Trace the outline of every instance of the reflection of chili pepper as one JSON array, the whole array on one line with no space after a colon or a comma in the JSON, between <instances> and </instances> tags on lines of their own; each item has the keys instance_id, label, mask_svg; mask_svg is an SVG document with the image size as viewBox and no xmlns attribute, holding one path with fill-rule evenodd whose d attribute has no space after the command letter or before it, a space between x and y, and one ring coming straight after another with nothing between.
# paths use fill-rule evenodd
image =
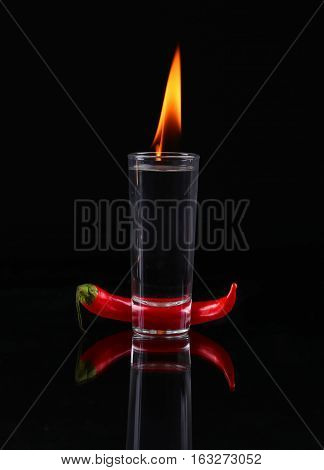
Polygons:
<instances>
[{"instance_id":1,"label":"reflection of chili pepper","mask_svg":"<svg viewBox=\"0 0 324 470\"><path fill-rule=\"evenodd\" d=\"M129 354L131 349L131 343L132 331L123 331L100 340L90 347L79 357L75 374L75 378L78 383L81 383L95 377L107 369L115 362L121 358Z\"/></svg>"},{"instance_id":2,"label":"reflection of chili pepper","mask_svg":"<svg viewBox=\"0 0 324 470\"><path fill-rule=\"evenodd\" d=\"M202 358L218 368L222 371L226 379L230 389L230 391L234 391L235 387L235 380L234 369L231 357L228 353L224 348L214 341L202 335L197 332L192 330L190 333L190 345L192 354Z\"/></svg>"},{"instance_id":3,"label":"reflection of chili pepper","mask_svg":"<svg viewBox=\"0 0 324 470\"><path fill-rule=\"evenodd\" d=\"M81 327L80 303L90 312L102 317L129 322L132 320L132 308L130 299L112 294L92 284L83 284L77 288L76 299L79 322ZM232 309L235 303L237 285L233 283L229 292L226 296L213 300L193 302L191 309L191 324L198 324L218 319L227 315ZM142 313L146 318L146 322L152 323L153 329L158 322L159 329L164 329L159 322L166 320L170 328L170 321L179 322L177 316L182 315L182 306L175 306L164 308L156 307L152 307L148 305L140 305Z\"/></svg>"},{"instance_id":4,"label":"reflection of chili pepper","mask_svg":"<svg viewBox=\"0 0 324 470\"><path fill-rule=\"evenodd\" d=\"M86 382L107 370L110 366L121 358L129 354L131 350L131 342L132 335L130 331L124 331L98 341L84 352L80 357L77 364L75 378L78 383ZM231 391L235 389L234 367L230 356L219 344L204 336L191 330L190 337L190 349L191 353L211 363L223 372ZM180 340L148 340L144 342L145 346L142 352L160 353L177 352L177 348L183 347L183 342Z\"/></svg>"}]
</instances>

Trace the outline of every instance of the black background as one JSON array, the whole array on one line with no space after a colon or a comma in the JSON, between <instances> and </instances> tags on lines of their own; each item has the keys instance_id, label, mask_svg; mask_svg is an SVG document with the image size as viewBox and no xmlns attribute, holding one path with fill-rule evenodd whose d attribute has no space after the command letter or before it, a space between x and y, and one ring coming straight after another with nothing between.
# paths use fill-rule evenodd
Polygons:
<instances>
[{"instance_id":1,"label":"black background","mask_svg":"<svg viewBox=\"0 0 324 470\"><path fill-rule=\"evenodd\" d=\"M250 204L243 226L251 250L243 252L196 253L196 268L216 295L225 293L232 281L239 282L238 304L231 317L319 440L324 439L321 418L323 350L322 346L323 236L322 197L323 173L322 145L323 73L323 14L320 10L199 178L199 199L250 199ZM5 440L79 337L74 314L74 288L82 282L95 282L112 290L129 268L129 253L80 253L73 250L73 203L77 198L104 199L128 198L128 181L6 11L1 5L1 146L2 206L0 275L2 290L1 366L2 370L1 439ZM128 152L150 150L160 111L168 71L176 44L180 43L182 55L183 126L182 150L199 153L204 164L320 4L316 2L255 3L251 2L150 3L114 4L79 2L10 2L7 7L126 172ZM319 446L231 324L225 320L199 329L222 344L233 357L237 374L237 392L229 395L221 375L194 359L192 377L193 401L193 444L195 448L315 448ZM129 365L127 359L92 386L76 387L73 379L74 353L6 447L13 448L123 448L126 430ZM196 278L193 295L202 298L211 296ZM129 295L128 280L118 291ZM109 323L107 333L121 328Z\"/></svg>"}]
</instances>

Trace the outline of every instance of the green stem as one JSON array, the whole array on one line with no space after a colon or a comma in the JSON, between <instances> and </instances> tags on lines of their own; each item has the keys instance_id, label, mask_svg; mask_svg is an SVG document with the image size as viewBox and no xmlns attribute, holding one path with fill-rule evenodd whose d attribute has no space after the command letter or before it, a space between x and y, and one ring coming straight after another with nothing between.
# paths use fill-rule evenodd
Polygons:
<instances>
[{"instance_id":1,"label":"green stem","mask_svg":"<svg viewBox=\"0 0 324 470\"><path fill-rule=\"evenodd\" d=\"M80 304L84 304L91 305L92 303L95 299L98 293L98 290L96 286L92 284L82 284L84 285L79 285L76 290L76 306L78 322L79 326L82 331L85 331L84 327L83 329L82 316L81 311Z\"/></svg>"}]
</instances>

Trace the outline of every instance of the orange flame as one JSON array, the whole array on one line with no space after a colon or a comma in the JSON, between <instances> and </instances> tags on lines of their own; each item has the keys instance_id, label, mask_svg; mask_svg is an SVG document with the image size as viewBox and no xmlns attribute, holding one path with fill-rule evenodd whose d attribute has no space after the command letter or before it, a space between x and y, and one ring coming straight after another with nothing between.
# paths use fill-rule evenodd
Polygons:
<instances>
[{"instance_id":1,"label":"orange flame","mask_svg":"<svg viewBox=\"0 0 324 470\"><path fill-rule=\"evenodd\" d=\"M165 137L178 137L181 133L181 70L180 47L178 46L175 52L170 70L166 88L160 117L157 129L152 146L154 146L158 157L160 156L165 144Z\"/></svg>"}]
</instances>

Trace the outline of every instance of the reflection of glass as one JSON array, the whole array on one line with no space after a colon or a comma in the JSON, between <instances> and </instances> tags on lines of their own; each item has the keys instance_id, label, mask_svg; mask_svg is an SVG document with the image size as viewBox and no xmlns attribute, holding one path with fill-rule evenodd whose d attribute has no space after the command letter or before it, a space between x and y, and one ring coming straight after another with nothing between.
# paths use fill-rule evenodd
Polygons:
<instances>
[{"instance_id":1,"label":"reflection of glass","mask_svg":"<svg viewBox=\"0 0 324 470\"><path fill-rule=\"evenodd\" d=\"M127 449L186 449L191 447L191 373L190 369L191 355L196 356L208 362L221 371L225 378L231 391L235 389L234 367L230 356L224 348L209 338L191 329L189 337L163 339L163 337L153 339L136 335L132 337L131 331L125 331L100 339L85 350L82 346L78 356L75 378L77 383L87 383L104 373L122 358L131 354L130 392L129 399L127 442Z\"/></svg>"},{"instance_id":2,"label":"reflection of glass","mask_svg":"<svg viewBox=\"0 0 324 470\"><path fill-rule=\"evenodd\" d=\"M163 340L159 339L144 339L134 335L132 345L128 423L127 442L127 449L191 449L191 381L190 358L190 347L189 338Z\"/></svg>"}]
</instances>

